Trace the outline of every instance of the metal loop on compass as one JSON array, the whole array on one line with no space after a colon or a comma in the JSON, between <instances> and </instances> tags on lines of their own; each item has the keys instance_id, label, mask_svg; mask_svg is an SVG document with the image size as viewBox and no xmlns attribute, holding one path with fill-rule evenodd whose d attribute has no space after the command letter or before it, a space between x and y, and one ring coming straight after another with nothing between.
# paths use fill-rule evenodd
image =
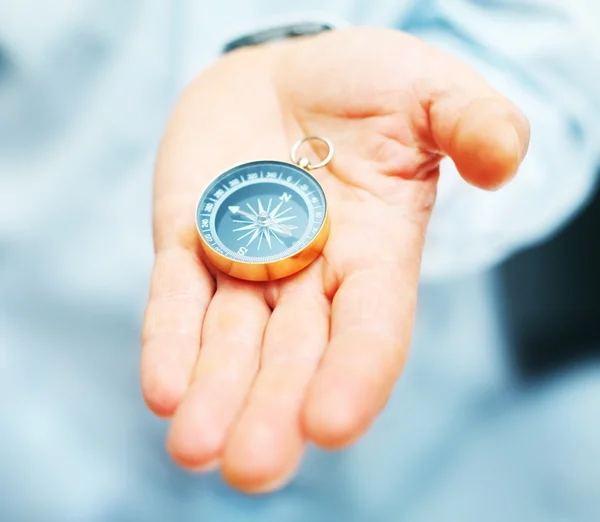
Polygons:
<instances>
[{"instance_id":1,"label":"metal loop on compass","mask_svg":"<svg viewBox=\"0 0 600 522\"><path fill-rule=\"evenodd\" d=\"M332 142L326 138L318 136L305 136L294 144L291 150L291 160L297 165L308 170L312 170L324 167L331 161L334 153L334 148ZM328 153L325 159L319 163L314 165L310 163L306 157L297 158L297 152L302 145L311 140L315 140L320 141L326 144L328 148Z\"/></svg>"}]
</instances>

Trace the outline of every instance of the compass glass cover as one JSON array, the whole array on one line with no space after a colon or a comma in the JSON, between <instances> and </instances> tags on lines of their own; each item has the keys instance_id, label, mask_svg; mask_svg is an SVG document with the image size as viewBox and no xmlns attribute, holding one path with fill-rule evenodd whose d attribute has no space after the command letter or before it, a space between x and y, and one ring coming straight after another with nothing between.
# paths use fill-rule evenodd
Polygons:
<instances>
[{"instance_id":1,"label":"compass glass cover","mask_svg":"<svg viewBox=\"0 0 600 522\"><path fill-rule=\"evenodd\" d=\"M276 161L259 161L235 167L216 178L204 192L198 204L196 217L198 230L207 244L218 253L234 260L252 263L269 263L292 256L302 250L317 236L323 225L326 214L326 200L321 187L309 173L295 165Z\"/></svg>"}]
</instances>

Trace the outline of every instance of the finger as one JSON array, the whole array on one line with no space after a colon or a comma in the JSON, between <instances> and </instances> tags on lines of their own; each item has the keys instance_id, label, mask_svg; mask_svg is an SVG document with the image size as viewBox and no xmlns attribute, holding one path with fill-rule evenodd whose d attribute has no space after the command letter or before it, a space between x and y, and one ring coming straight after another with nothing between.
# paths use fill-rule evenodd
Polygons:
<instances>
[{"instance_id":1,"label":"finger","mask_svg":"<svg viewBox=\"0 0 600 522\"><path fill-rule=\"evenodd\" d=\"M167 444L169 450L175 461L187 468L198 469L211 467L219 459L228 430L242 406L258 367L260 350L265 326L270 315L270 309L266 303L260 286L256 284L235 280L221 273L218 277L218 289L208 309L203 329L201 350L194 370L193 383L174 416Z\"/></svg>"},{"instance_id":2,"label":"finger","mask_svg":"<svg viewBox=\"0 0 600 522\"><path fill-rule=\"evenodd\" d=\"M438 147L453 160L462 177L471 184L486 189L498 188L510 180L517 171L527 152L530 134L529 122L524 114L509 100L497 92L478 75L463 63L443 56L444 64L431 82L426 82L427 87L420 93L422 101L428 109L432 136Z\"/></svg>"},{"instance_id":3,"label":"finger","mask_svg":"<svg viewBox=\"0 0 600 522\"><path fill-rule=\"evenodd\" d=\"M309 381L313 376L328 339L330 303L316 285L301 287L302 281L296 281L293 286L283 291L267 327L261 358L261 367L252 388L247 404L235 425L227 443L222 464L222 471L226 480L235 487L248 492L265 492L281 486L294 472L301 458L305 444L300 425L300 413Z\"/></svg>"},{"instance_id":4,"label":"finger","mask_svg":"<svg viewBox=\"0 0 600 522\"><path fill-rule=\"evenodd\" d=\"M200 344L200 335L204 316L213 293L213 281L206 269L193 252L179 246L157 251L153 270L150 295L145 314L142 338L141 381L143 395L150 409L160 416L171 416L187 390L191 374Z\"/></svg>"},{"instance_id":5,"label":"finger","mask_svg":"<svg viewBox=\"0 0 600 522\"><path fill-rule=\"evenodd\" d=\"M331 338L318 372L309 389L302 417L304 430L310 439L324 448L338 448L349 444L365 431L386 402L405 361L409 345L416 299L416 267L408 267L404 270L380 266L376 268L363 269L346 278L334 297L332 308Z\"/></svg>"}]
</instances>

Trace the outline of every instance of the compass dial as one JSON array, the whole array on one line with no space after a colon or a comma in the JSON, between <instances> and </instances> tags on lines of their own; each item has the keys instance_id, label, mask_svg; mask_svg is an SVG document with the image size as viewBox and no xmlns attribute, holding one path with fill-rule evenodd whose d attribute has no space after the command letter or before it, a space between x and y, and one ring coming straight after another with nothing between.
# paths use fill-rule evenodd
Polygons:
<instances>
[{"instance_id":1,"label":"compass dial","mask_svg":"<svg viewBox=\"0 0 600 522\"><path fill-rule=\"evenodd\" d=\"M240 263L274 268L279 263L279 270L272 271L246 270L246 274L254 274L248 277L238 270L235 276L252 279L273 279L298 270L298 263L283 270L280 262L299 256L307 249L314 253L317 243L324 243L323 235L326 231L327 206L324 193L320 185L308 172L292 164L275 161L260 161L237 166L217 177L205 190L198 204L196 216L197 226L206 251L219 268L230 267ZM308 251L303 258L304 266L311 261Z\"/></svg>"}]
</instances>

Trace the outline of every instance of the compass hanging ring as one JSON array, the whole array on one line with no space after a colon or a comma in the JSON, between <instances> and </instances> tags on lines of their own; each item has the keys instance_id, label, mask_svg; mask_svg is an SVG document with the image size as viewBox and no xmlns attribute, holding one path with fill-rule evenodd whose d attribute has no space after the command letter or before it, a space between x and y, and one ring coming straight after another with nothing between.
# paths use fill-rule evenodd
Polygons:
<instances>
[{"instance_id":1,"label":"compass hanging ring","mask_svg":"<svg viewBox=\"0 0 600 522\"><path fill-rule=\"evenodd\" d=\"M294 164L296 164L303 168L310 170L321 168L327 165L332 160L334 153L334 148L332 142L327 138L311 135L310 136L306 136L296 142L291 150L291 158ZM299 149L302 145L310 140L314 140L322 142L327 146L328 152L326 158L319 163L315 165L310 164L309 158L303 157L297 159L297 154Z\"/></svg>"},{"instance_id":2,"label":"compass hanging ring","mask_svg":"<svg viewBox=\"0 0 600 522\"><path fill-rule=\"evenodd\" d=\"M315 136L306 136L293 145L290 155L293 163L271 160L260 160L235 166L213 179L201 195L196 211L196 224L203 250L210 261L216 268L236 278L255 281L275 280L294 274L309 265L319 256L327 241L330 229L326 196L320 184L309 171L323 167L331 161L334 151L332 143L326 138ZM309 140L317 140L327 144L328 150L326 158L313 166L305 156L298 158L299 148Z\"/></svg>"}]
</instances>

